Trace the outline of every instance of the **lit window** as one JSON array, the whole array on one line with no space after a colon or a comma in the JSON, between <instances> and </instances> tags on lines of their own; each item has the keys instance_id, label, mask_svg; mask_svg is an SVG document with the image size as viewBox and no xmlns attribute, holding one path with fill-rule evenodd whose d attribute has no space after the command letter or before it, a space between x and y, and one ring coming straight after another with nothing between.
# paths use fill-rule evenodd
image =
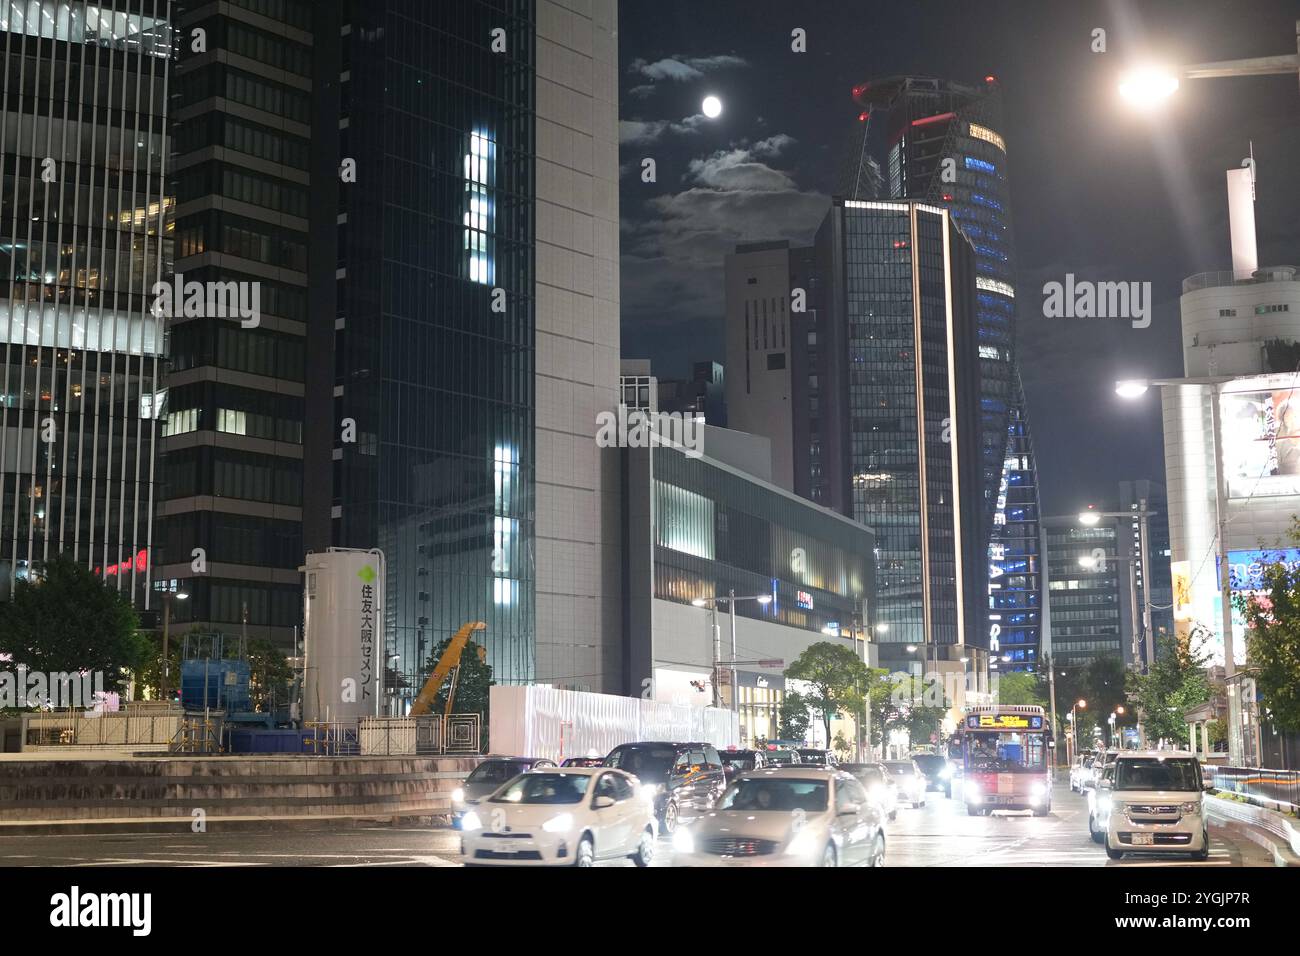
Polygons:
<instances>
[{"instance_id":1,"label":"lit window","mask_svg":"<svg viewBox=\"0 0 1300 956\"><path fill-rule=\"evenodd\" d=\"M463 219L467 274L471 281L490 285L494 280L494 261L491 235L494 225L494 196L489 187L495 182L495 143L481 132L470 134L469 151L464 158L464 169L466 205Z\"/></svg>"},{"instance_id":2,"label":"lit window","mask_svg":"<svg viewBox=\"0 0 1300 956\"><path fill-rule=\"evenodd\" d=\"M1006 148L1005 143L1002 137L993 131L985 127L972 123L968 125L969 135L975 138L984 140L993 144L1004 152L1006 152Z\"/></svg>"}]
</instances>

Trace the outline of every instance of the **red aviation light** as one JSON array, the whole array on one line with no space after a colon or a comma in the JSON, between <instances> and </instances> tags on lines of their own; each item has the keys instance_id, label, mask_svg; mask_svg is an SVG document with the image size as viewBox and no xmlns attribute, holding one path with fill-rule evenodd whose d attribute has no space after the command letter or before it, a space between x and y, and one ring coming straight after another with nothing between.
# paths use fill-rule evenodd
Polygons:
<instances>
[{"instance_id":1,"label":"red aviation light","mask_svg":"<svg viewBox=\"0 0 1300 956\"><path fill-rule=\"evenodd\" d=\"M949 202L953 201L953 194L946 193L942 195L942 200Z\"/></svg>"},{"instance_id":2,"label":"red aviation light","mask_svg":"<svg viewBox=\"0 0 1300 956\"><path fill-rule=\"evenodd\" d=\"M990 74L985 76L984 80L986 84L996 84L998 81L997 76Z\"/></svg>"},{"instance_id":3,"label":"red aviation light","mask_svg":"<svg viewBox=\"0 0 1300 956\"><path fill-rule=\"evenodd\" d=\"M914 127L928 125L952 119L956 116L955 112L948 112L914 120L910 124Z\"/></svg>"},{"instance_id":4,"label":"red aviation light","mask_svg":"<svg viewBox=\"0 0 1300 956\"><path fill-rule=\"evenodd\" d=\"M868 119L870 114L868 111L863 111L865 112L860 113L858 119L860 122L864 122Z\"/></svg>"}]
</instances>

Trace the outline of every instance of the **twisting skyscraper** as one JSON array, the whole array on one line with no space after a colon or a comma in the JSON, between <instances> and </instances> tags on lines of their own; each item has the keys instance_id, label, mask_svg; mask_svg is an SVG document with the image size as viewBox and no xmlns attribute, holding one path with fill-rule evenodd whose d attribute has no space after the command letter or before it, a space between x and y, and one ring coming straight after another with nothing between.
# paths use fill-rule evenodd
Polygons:
<instances>
[{"instance_id":1,"label":"twisting skyscraper","mask_svg":"<svg viewBox=\"0 0 1300 956\"><path fill-rule=\"evenodd\" d=\"M990 649L1008 659L1011 669L1034 668L1038 656L1041 595L1036 470L1015 348L1016 265L1008 186L1007 145L1002 133L1001 99L996 78L989 76L981 87L930 78L904 76L872 81L853 90L869 121L877 111L884 114L887 140L884 193L893 198L921 199L948 207L975 248L983 474L983 532L989 543L989 614L987 624Z\"/></svg>"}]
</instances>

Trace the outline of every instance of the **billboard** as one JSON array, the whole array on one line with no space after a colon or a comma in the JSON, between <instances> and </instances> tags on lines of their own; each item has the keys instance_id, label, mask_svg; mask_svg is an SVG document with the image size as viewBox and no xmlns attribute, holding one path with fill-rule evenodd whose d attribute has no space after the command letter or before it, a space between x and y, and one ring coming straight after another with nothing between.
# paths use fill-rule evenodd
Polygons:
<instances>
[{"instance_id":1,"label":"billboard","mask_svg":"<svg viewBox=\"0 0 1300 956\"><path fill-rule=\"evenodd\" d=\"M385 565L383 552L332 548L326 552L309 554L305 565L304 638L304 720L309 721L349 721L379 713L383 690Z\"/></svg>"},{"instance_id":2,"label":"billboard","mask_svg":"<svg viewBox=\"0 0 1300 956\"><path fill-rule=\"evenodd\" d=\"M1221 399L1223 465L1230 498L1300 495L1300 389L1283 388L1252 391L1224 393Z\"/></svg>"},{"instance_id":3,"label":"billboard","mask_svg":"<svg viewBox=\"0 0 1300 956\"><path fill-rule=\"evenodd\" d=\"M1290 568L1300 567L1300 548L1279 548L1278 549L1232 550L1228 552L1230 588L1234 592L1258 592L1264 589L1263 573L1266 566L1278 563L1284 563Z\"/></svg>"}]
</instances>

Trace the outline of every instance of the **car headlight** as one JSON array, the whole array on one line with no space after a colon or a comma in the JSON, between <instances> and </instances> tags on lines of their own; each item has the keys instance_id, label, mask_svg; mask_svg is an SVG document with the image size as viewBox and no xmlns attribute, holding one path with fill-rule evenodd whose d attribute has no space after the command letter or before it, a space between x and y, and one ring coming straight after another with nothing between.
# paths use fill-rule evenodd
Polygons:
<instances>
[{"instance_id":1,"label":"car headlight","mask_svg":"<svg viewBox=\"0 0 1300 956\"><path fill-rule=\"evenodd\" d=\"M461 826L463 831L469 832L478 830L482 828L482 822L478 814L474 811L468 811L462 819Z\"/></svg>"},{"instance_id":2,"label":"car headlight","mask_svg":"<svg viewBox=\"0 0 1300 956\"><path fill-rule=\"evenodd\" d=\"M1186 815L1201 813L1201 804L1197 802L1186 802L1181 804L1180 808L1182 813Z\"/></svg>"},{"instance_id":3,"label":"car headlight","mask_svg":"<svg viewBox=\"0 0 1300 956\"><path fill-rule=\"evenodd\" d=\"M814 830L805 825L793 838L786 849L788 854L804 857L813 856L818 853L820 848L818 838Z\"/></svg>"},{"instance_id":4,"label":"car headlight","mask_svg":"<svg viewBox=\"0 0 1300 956\"><path fill-rule=\"evenodd\" d=\"M672 839L672 847L675 852L686 854L694 853L695 849L695 842L693 837L689 830L683 827L679 827L674 833Z\"/></svg>"},{"instance_id":5,"label":"car headlight","mask_svg":"<svg viewBox=\"0 0 1300 956\"><path fill-rule=\"evenodd\" d=\"M653 803L660 791L660 785L656 784L647 784L641 786L640 795L645 801Z\"/></svg>"},{"instance_id":6,"label":"car headlight","mask_svg":"<svg viewBox=\"0 0 1300 956\"><path fill-rule=\"evenodd\" d=\"M940 779L950 779L953 774L952 768L949 766L944 766L939 773Z\"/></svg>"},{"instance_id":7,"label":"car headlight","mask_svg":"<svg viewBox=\"0 0 1300 956\"><path fill-rule=\"evenodd\" d=\"M1113 806L1112 798L1108 795L1102 795L1097 798L1097 806L1100 811L1108 813L1112 810Z\"/></svg>"},{"instance_id":8,"label":"car headlight","mask_svg":"<svg viewBox=\"0 0 1300 956\"><path fill-rule=\"evenodd\" d=\"M973 781L968 781L965 786L964 790L966 799L973 802L981 800L982 794L979 785Z\"/></svg>"},{"instance_id":9,"label":"car headlight","mask_svg":"<svg viewBox=\"0 0 1300 956\"><path fill-rule=\"evenodd\" d=\"M574 820L572 814L568 813L563 813L545 822L542 827L545 832L554 833L566 832L572 829Z\"/></svg>"},{"instance_id":10,"label":"car headlight","mask_svg":"<svg viewBox=\"0 0 1300 956\"><path fill-rule=\"evenodd\" d=\"M465 796L465 792L463 788L457 788L451 792L451 799L453 803L460 804L464 802Z\"/></svg>"}]
</instances>

